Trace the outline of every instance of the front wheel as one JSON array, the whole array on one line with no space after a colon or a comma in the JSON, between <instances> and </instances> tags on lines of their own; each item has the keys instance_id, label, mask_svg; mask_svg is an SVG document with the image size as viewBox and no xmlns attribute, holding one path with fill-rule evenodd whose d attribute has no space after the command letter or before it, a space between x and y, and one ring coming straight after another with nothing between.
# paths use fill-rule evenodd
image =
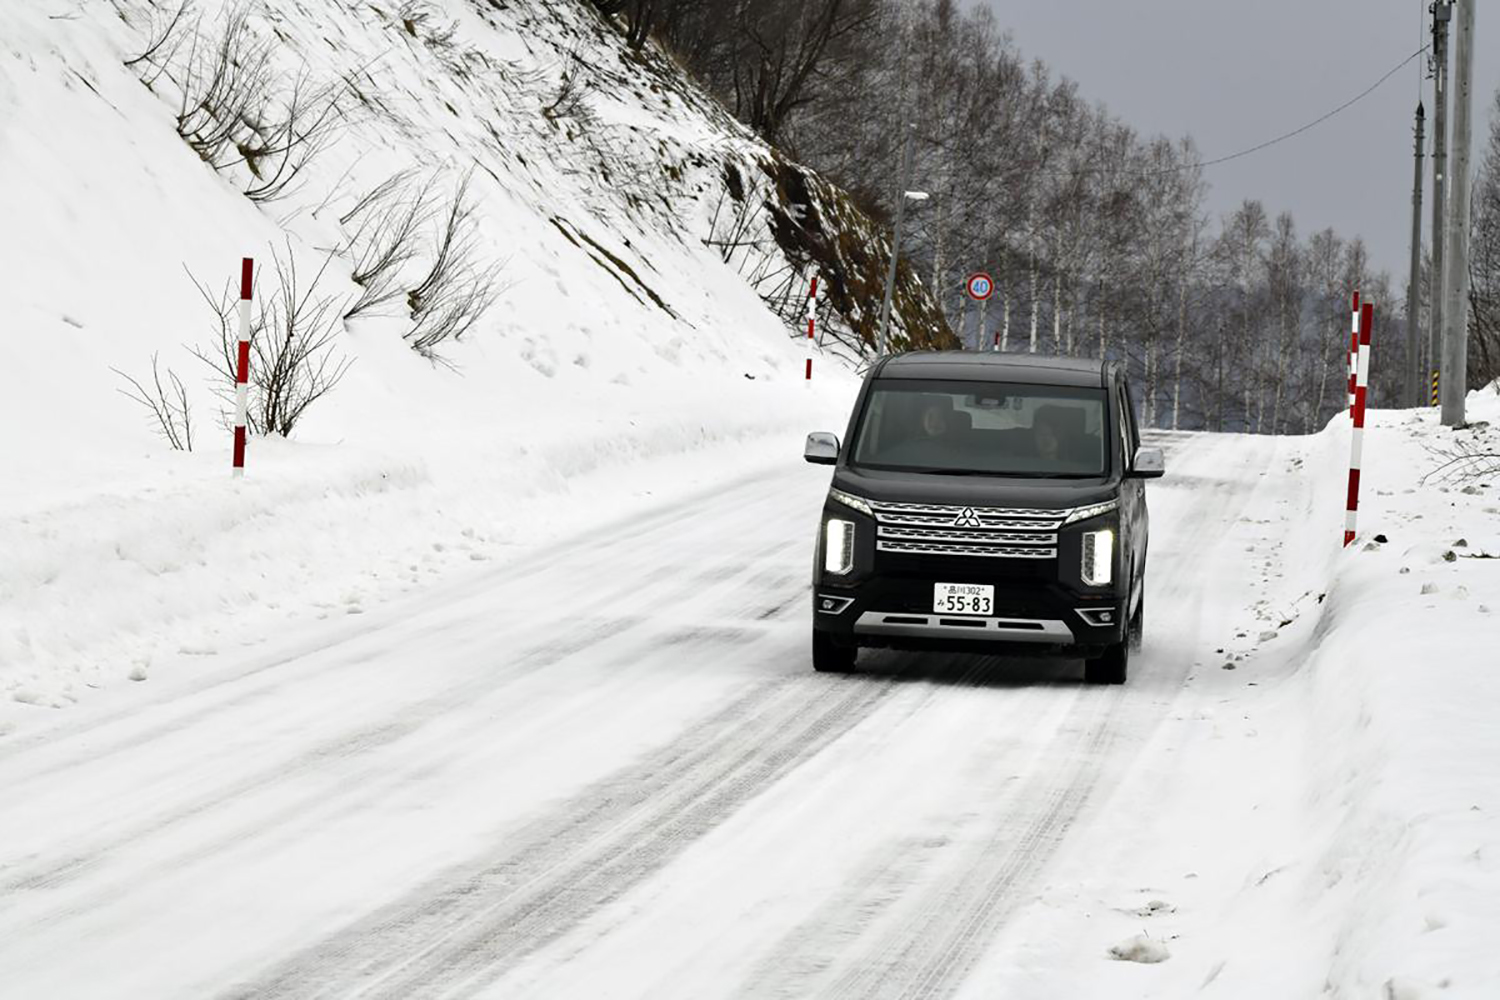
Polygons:
<instances>
[{"instance_id":1,"label":"front wheel","mask_svg":"<svg viewBox=\"0 0 1500 1000\"><path fill-rule=\"evenodd\" d=\"M1101 656L1084 660L1084 678L1086 683L1116 685L1125 683L1127 675L1130 646L1129 640L1108 646Z\"/></svg>"},{"instance_id":2,"label":"front wheel","mask_svg":"<svg viewBox=\"0 0 1500 1000\"><path fill-rule=\"evenodd\" d=\"M814 630L812 638L812 660L815 671L827 673L846 673L854 670L857 654L857 647L840 645L827 633Z\"/></svg>"}]
</instances>

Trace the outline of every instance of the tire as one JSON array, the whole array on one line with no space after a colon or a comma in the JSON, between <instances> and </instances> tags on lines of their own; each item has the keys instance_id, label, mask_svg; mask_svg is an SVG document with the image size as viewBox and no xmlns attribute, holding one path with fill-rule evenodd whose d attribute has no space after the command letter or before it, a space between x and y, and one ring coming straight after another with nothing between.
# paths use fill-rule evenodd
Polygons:
<instances>
[{"instance_id":1,"label":"tire","mask_svg":"<svg viewBox=\"0 0 1500 1000\"><path fill-rule=\"evenodd\" d=\"M1086 683L1097 685L1118 685L1124 683L1127 677L1130 646L1128 641L1114 644L1108 647L1101 656L1084 660L1084 678Z\"/></svg>"},{"instance_id":2,"label":"tire","mask_svg":"<svg viewBox=\"0 0 1500 1000\"><path fill-rule=\"evenodd\" d=\"M847 673L854 669L857 656L857 647L840 645L829 634L814 630L812 637L812 662L815 671L822 673Z\"/></svg>"},{"instance_id":3,"label":"tire","mask_svg":"<svg viewBox=\"0 0 1500 1000\"><path fill-rule=\"evenodd\" d=\"M1140 650L1143 642L1144 628L1144 609L1145 605L1144 594L1142 594L1136 611L1129 621L1128 634L1129 647L1132 652Z\"/></svg>"}]
</instances>

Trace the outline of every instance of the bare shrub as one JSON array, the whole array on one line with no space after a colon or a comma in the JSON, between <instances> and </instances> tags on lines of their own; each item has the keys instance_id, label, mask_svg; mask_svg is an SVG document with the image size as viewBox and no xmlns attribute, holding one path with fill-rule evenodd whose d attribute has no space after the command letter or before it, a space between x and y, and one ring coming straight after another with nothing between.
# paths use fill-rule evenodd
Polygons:
<instances>
[{"instance_id":1,"label":"bare shrub","mask_svg":"<svg viewBox=\"0 0 1500 1000\"><path fill-rule=\"evenodd\" d=\"M170 368L166 370L167 384L163 382L157 354L151 356L151 384L147 386L119 369L110 368L130 385L128 389L123 388L116 390L149 411L154 428L169 444L173 450L193 451L193 427L190 407L185 387L179 377Z\"/></svg>"},{"instance_id":2,"label":"bare shrub","mask_svg":"<svg viewBox=\"0 0 1500 1000\"><path fill-rule=\"evenodd\" d=\"M237 141L235 148L255 179L243 193L253 201L261 202L273 200L285 194L307 164L331 142L346 114L344 103L345 85L343 81L318 86L305 71L292 78L287 98L273 106L269 101L262 104L255 119L248 122L245 135Z\"/></svg>"},{"instance_id":3,"label":"bare shrub","mask_svg":"<svg viewBox=\"0 0 1500 1000\"><path fill-rule=\"evenodd\" d=\"M221 35L214 42L205 35L201 21L195 24L189 49L176 81L182 93L175 125L180 136L206 162L218 170L230 165L237 153L237 139L254 132L265 107L266 95L274 91L275 77L271 67L271 46L257 39L249 24L250 5L242 0L228 8Z\"/></svg>"},{"instance_id":4,"label":"bare shrub","mask_svg":"<svg viewBox=\"0 0 1500 1000\"><path fill-rule=\"evenodd\" d=\"M181 45L192 7L192 0L182 0L175 8L157 6L153 3L146 47L137 55L124 61L124 65L131 68L138 68L142 82L151 87L166 69Z\"/></svg>"},{"instance_id":5,"label":"bare shrub","mask_svg":"<svg viewBox=\"0 0 1500 1000\"><path fill-rule=\"evenodd\" d=\"M361 198L340 220L344 225L354 225L355 229L345 248L351 259L353 280L362 291L343 316L347 319L377 311L408 294L400 283L400 271L419 253L423 230L434 214L433 193L435 177L419 180L415 170L407 170L392 176Z\"/></svg>"},{"instance_id":6,"label":"bare shrub","mask_svg":"<svg viewBox=\"0 0 1500 1000\"><path fill-rule=\"evenodd\" d=\"M587 120L591 118L586 100L587 89L582 62L575 51L569 53L564 59L564 64L557 90L549 103L542 108L542 115L550 121L574 118Z\"/></svg>"},{"instance_id":7,"label":"bare shrub","mask_svg":"<svg viewBox=\"0 0 1500 1000\"><path fill-rule=\"evenodd\" d=\"M493 270L484 268L477 258L478 245L475 215L476 209L469 192L472 174L467 174L461 181L437 231L432 261L423 277L407 294L407 302L414 325L406 335L413 348L425 356L432 356L436 347L449 340L459 340L476 324L504 290Z\"/></svg>"},{"instance_id":8,"label":"bare shrub","mask_svg":"<svg viewBox=\"0 0 1500 1000\"><path fill-rule=\"evenodd\" d=\"M1500 478L1500 442L1490 439L1488 424L1477 423L1463 429L1475 431L1475 436L1468 440L1455 438L1451 443L1427 447L1428 452L1439 463L1422 478L1420 483L1424 485L1430 481L1442 484L1466 485Z\"/></svg>"},{"instance_id":9,"label":"bare shrub","mask_svg":"<svg viewBox=\"0 0 1500 1000\"><path fill-rule=\"evenodd\" d=\"M446 50L452 48L458 29L458 22L443 24L440 18L441 11L428 0L406 0L397 10L396 17L404 31L412 37L424 40L431 47L438 50Z\"/></svg>"},{"instance_id":10,"label":"bare shrub","mask_svg":"<svg viewBox=\"0 0 1500 1000\"><path fill-rule=\"evenodd\" d=\"M168 0L177 6L155 6L147 48L125 63L136 68L142 82L150 88L164 75L178 86L176 131L197 155L217 171L244 164L252 176L243 193L253 201L266 202L286 194L309 162L329 144L348 115L347 105L353 103L352 90L345 79L321 85L306 70L292 76L274 70L272 44L257 37L251 23L251 0L234 0L220 18L207 25L201 17L189 20L192 0Z\"/></svg>"},{"instance_id":11,"label":"bare shrub","mask_svg":"<svg viewBox=\"0 0 1500 1000\"><path fill-rule=\"evenodd\" d=\"M336 388L353 362L335 350L335 339L341 331L346 304L332 295L319 294L319 286L332 259L331 254L304 288L289 243L285 258L272 248L272 267L277 285L251 324L250 406L247 413L247 427L252 433L289 435L310 406ZM193 281L213 313L216 324L210 346L192 348L193 353L215 372L215 394L228 404L234 401L238 336L238 293L232 281L218 297L194 277Z\"/></svg>"}]
</instances>

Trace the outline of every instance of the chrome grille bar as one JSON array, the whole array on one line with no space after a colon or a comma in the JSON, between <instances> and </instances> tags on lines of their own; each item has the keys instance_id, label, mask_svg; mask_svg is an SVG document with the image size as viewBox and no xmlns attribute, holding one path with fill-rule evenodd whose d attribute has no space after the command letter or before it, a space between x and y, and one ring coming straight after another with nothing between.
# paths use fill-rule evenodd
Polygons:
<instances>
[{"instance_id":1,"label":"chrome grille bar","mask_svg":"<svg viewBox=\"0 0 1500 1000\"><path fill-rule=\"evenodd\" d=\"M1057 533L1019 532L999 532L980 529L969 531L951 529L941 530L924 528L888 527L882 524L877 527L877 537L897 540L969 543L1056 546Z\"/></svg>"},{"instance_id":2,"label":"chrome grille bar","mask_svg":"<svg viewBox=\"0 0 1500 1000\"><path fill-rule=\"evenodd\" d=\"M879 541L876 548L880 551L903 554L923 554L971 557L1046 559L1056 558L1056 548L1046 548L975 545L971 543L964 544L925 542Z\"/></svg>"},{"instance_id":3,"label":"chrome grille bar","mask_svg":"<svg viewBox=\"0 0 1500 1000\"><path fill-rule=\"evenodd\" d=\"M870 505L877 523L876 550L898 554L1030 559L1056 559L1058 534L1073 508L1059 510L900 503L870 500Z\"/></svg>"}]
</instances>

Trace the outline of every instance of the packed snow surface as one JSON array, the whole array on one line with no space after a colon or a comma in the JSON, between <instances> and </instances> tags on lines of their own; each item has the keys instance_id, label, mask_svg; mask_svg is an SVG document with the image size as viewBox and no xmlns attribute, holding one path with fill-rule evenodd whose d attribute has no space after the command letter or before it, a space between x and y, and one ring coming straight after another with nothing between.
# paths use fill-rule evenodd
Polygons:
<instances>
[{"instance_id":1,"label":"packed snow surface","mask_svg":"<svg viewBox=\"0 0 1500 1000\"><path fill-rule=\"evenodd\" d=\"M452 53L374 4L271 2L287 55L354 71L396 112L351 127L285 203L257 207L241 197L245 176L209 169L175 134L170 92L147 89L123 62L142 49L145 4L31 0L0 5L0 271L8 278L0 376L0 990L6 997L1222 997L1492 997L1500 995L1500 728L1500 484L1421 480L1453 442L1500 450L1500 397L1473 394L1470 430L1442 430L1431 412L1372 411L1357 543L1341 548L1348 419L1303 439L1154 433L1170 472L1152 485L1147 637L1124 688L1085 687L1073 662L869 653L848 678L810 672L807 569L828 472L799 462L802 432L842 429L855 381L828 364L805 386L801 345L703 238L726 158L750 155L754 142L693 95L631 66L582 3L439 3L474 85L460 87ZM436 365L407 349L399 315L352 323L340 342L356 366L291 440L255 439L245 479L227 477L227 439L197 378L200 448L169 452L121 395L112 367L142 375L154 351L188 375L207 318L186 271L216 287L270 245L314 265L339 237L340 208L414 159L446 178L473 171L486 259L509 286L490 318ZM590 109L615 144L602 161L539 115L572 57L619 75Z\"/></svg>"},{"instance_id":2,"label":"packed snow surface","mask_svg":"<svg viewBox=\"0 0 1500 1000\"><path fill-rule=\"evenodd\" d=\"M1495 487L1417 487L1440 431L1429 413L1374 412L1366 449L1367 486L1358 543L1339 547L1347 420L1308 440L1157 434L1170 473L1149 488L1153 527L1146 644L1124 688L1083 687L1076 662L866 653L860 674L835 679L809 671L806 570L812 524L828 477L787 450L741 467L700 462L697 494L647 503L365 610L180 662L21 729L0 745L0 788L8 817L0 855L0 979L19 996L1183 996L1494 996L1500 965L1491 944L1499 891L1494 670ZM1500 419L1495 397L1474 398L1475 414Z\"/></svg>"}]
</instances>

